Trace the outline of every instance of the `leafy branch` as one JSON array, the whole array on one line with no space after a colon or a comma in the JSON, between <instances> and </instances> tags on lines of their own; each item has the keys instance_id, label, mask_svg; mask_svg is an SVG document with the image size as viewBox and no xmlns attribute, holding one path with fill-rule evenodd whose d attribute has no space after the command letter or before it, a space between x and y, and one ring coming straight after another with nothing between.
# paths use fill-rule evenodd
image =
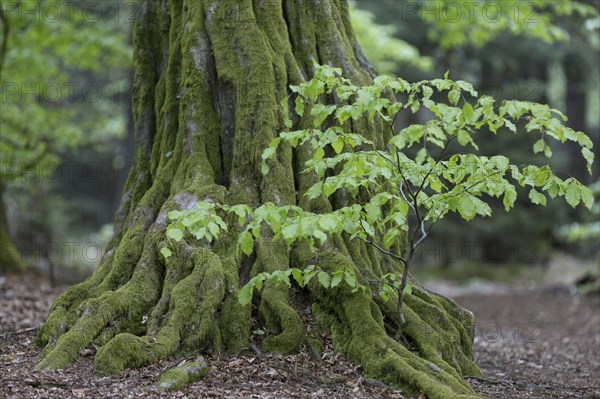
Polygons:
<instances>
[{"instance_id":1,"label":"leafy branch","mask_svg":"<svg viewBox=\"0 0 600 399\"><path fill-rule=\"evenodd\" d=\"M533 153L543 152L549 158L552 154L546 141L550 138L563 142L572 141L579 145L590 172L594 156L589 137L562 124L566 118L558 111L541 104L519 101L504 101L496 106L493 97L479 96L470 83L445 78L411 83L386 76L375 77L372 85L357 87L341 76L341 69L316 65L314 79L292 87L296 115L312 120L314 128L294 130L287 99L282 100L285 127L289 130L276 136L262 154L262 173L267 174L280 145L283 141L292 147L310 146L313 155L305 164L305 171L315 175L315 183L302 194L310 200L327 199L337 192L353 197L355 203L327 213L316 214L292 205L280 206L269 203L256 206L216 204L204 201L192 209L171 211L167 238L179 242L187 233L194 238L211 242L232 225L224 222L236 214L238 228L237 239L238 257L249 256L253 253L255 240L261 237L265 226L273 233L273 240L283 239L290 249L299 241L307 241L312 252L317 252L335 235L343 235L363 242L391 259L390 268L376 283L375 294L385 300L396 299L399 322L395 338L400 341L406 322L402 310L404 297L413 291L408 279L411 262L416 249L427 237L433 226L451 212L460 215L465 221L492 215L491 199L500 197L507 212L513 208L517 195L516 186L529 187L529 198L533 204L545 206L548 198L563 196L572 208L581 203L591 209L594 200L591 190L572 177L562 180L546 165L513 165L503 154L489 157L476 154L477 148L473 133L485 129L496 135L499 131L516 133L520 124L527 133L543 135L533 148ZM321 286L333 290L344 280L354 291L367 288L357 281L371 282L355 270L322 271L317 265L302 269L290 269L256 275L240 290L239 299L244 304L250 303L254 289L261 289L265 281L291 284L290 276L303 288L315 274ZM383 149L357 132L346 132L347 121L365 117L371 121L378 119L387 123L393 135ZM436 117L426 123L407 126L395 133L394 124L399 113L405 110L416 112L422 107L428 108ZM406 150L414 145L420 147L414 159L406 156ZM318 100L329 95L336 98L336 104L325 104ZM161 251L166 259L173 254L166 246ZM435 158L430 153L432 146L441 149ZM462 151L449 152L452 144L462 147ZM406 98L406 104L394 99L401 94ZM435 90L440 101L432 100ZM475 100L466 102L467 95Z\"/></svg>"}]
</instances>

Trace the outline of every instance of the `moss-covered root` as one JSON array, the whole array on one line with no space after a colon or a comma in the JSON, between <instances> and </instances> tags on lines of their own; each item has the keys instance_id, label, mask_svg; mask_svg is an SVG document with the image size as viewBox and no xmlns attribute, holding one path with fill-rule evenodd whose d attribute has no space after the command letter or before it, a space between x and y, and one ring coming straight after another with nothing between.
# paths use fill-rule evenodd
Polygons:
<instances>
[{"instance_id":1,"label":"moss-covered root","mask_svg":"<svg viewBox=\"0 0 600 399\"><path fill-rule=\"evenodd\" d=\"M105 328L112 321L120 317L140 323L143 315L157 301L161 286L161 268L157 258L156 248L152 240L148 240L144 247L143 254L138 266L130 280L115 291L107 291L96 297L86 300L76 309L71 310L69 316L75 315L79 317L70 330L63 334L58 339L54 348L50 350L37 366L38 370L52 370L65 368L73 364L78 357L81 350L89 346L92 342Z\"/></svg>"},{"instance_id":2,"label":"moss-covered root","mask_svg":"<svg viewBox=\"0 0 600 399\"><path fill-rule=\"evenodd\" d=\"M422 295L422 298L412 298L405 303L405 315L407 319L407 335L417 346L419 353L414 353L390 337L384 326L383 314L393 323L398 321L392 318L398 313L375 303L369 291L352 293L347 286L341 285L335 290L323 290L316 286L313 292L318 298L321 305L313 307L319 324L329 327L336 345L355 362L363 366L366 373L372 377L400 387L406 391L425 392L429 399L468 399L478 398L463 379L465 373L477 373L478 369L472 359L470 349L464 349L470 345L462 341L473 338L444 307L433 295ZM353 267L353 262L344 255L332 253L323 257L328 268ZM446 345L456 345L458 348L450 348Z\"/></svg>"},{"instance_id":3,"label":"moss-covered root","mask_svg":"<svg viewBox=\"0 0 600 399\"><path fill-rule=\"evenodd\" d=\"M204 358L200 356L192 362L187 362L165 372L159 377L158 386L160 390L169 391L174 391L183 389L186 385L195 381L205 376L209 372L209 367Z\"/></svg>"},{"instance_id":4,"label":"moss-covered root","mask_svg":"<svg viewBox=\"0 0 600 399\"><path fill-rule=\"evenodd\" d=\"M276 336L266 339L263 344L265 350L275 352L287 353L295 351L304 343L305 335L305 327L298 313L289 305L289 288L283 284L277 285L269 281L265 286L261 298L259 312L269 330L280 332ZM289 264L288 252L283 242L274 242L268 239L262 239L257 242L257 258L255 268L269 273L279 269L286 269Z\"/></svg>"},{"instance_id":5,"label":"moss-covered root","mask_svg":"<svg viewBox=\"0 0 600 399\"><path fill-rule=\"evenodd\" d=\"M195 266L191 274L179 281L172 290L168 310L164 316L164 320L157 333L153 336L145 336L141 337L126 333L118 334L98 351L95 358L94 365L99 372L106 374L116 374L128 367L133 368L149 364L160 358L168 357L181 348L184 343L191 348L212 346L218 349L221 344L221 339L215 318L216 313L224 297L224 280L223 267L219 258L213 253L205 249L201 248L193 252L190 258ZM170 259L170 262L179 262L183 259Z\"/></svg>"}]
</instances>

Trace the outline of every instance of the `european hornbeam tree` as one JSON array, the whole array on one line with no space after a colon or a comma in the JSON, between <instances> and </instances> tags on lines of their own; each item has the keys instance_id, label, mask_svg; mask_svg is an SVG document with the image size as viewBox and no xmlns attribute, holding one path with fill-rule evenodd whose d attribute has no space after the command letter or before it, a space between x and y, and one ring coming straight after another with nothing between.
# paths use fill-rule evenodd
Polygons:
<instances>
[{"instance_id":1,"label":"european hornbeam tree","mask_svg":"<svg viewBox=\"0 0 600 399\"><path fill-rule=\"evenodd\" d=\"M38 367L43 370L69 367L86 347L96 344L95 367L102 373L118 373L128 367L139 367L170 356L202 350L235 353L251 347L251 323L254 316L273 334L263 341L263 350L289 353L318 338L308 331L298 310L310 306L317 323L329 329L337 347L373 377L426 394L433 399L476 397L463 378L481 373L473 359L473 314L411 280L412 293L404 298L402 339L393 339L400 322L395 302L381 300L364 290L353 290L343 283L332 290L309 284L302 289L268 281L250 305L242 305L238 299L239 290L255 275L303 267L312 256L307 245L288 246L267 228L251 241L252 251L237 251L238 234L233 221L229 230L211 243L184 236L168 240L169 212L191 210L202 200L225 205L294 205L308 212L323 213L346 206L351 199L342 193L328 197L304 195L319 178L313 173L300 173L314 154L312 146L283 144L270 156L268 173L262 173L264 149L291 124L279 102L293 94L289 86L302 84L314 77L316 64L336 66L357 86L372 84L375 73L359 48L350 25L346 0L179 0L166 1L142 0L135 30L135 79L133 95L137 147L134 166L130 172L116 220L113 240L93 276L70 289L56 300L36 342L47 349ZM340 233L318 252L318 266L323 270L353 270L358 275L381 276L386 264L401 274L402 265L367 243ZM382 146L393 136L383 119L358 118L346 121L351 130ZM312 128L311 115L293 117L294 129Z\"/></svg>"}]
</instances>

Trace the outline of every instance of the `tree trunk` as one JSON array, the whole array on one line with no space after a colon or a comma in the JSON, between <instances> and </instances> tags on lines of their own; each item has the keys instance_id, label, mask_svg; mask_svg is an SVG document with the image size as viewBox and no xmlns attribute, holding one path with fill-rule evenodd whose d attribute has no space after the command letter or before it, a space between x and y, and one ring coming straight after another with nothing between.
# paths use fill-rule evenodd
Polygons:
<instances>
[{"instance_id":1,"label":"tree trunk","mask_svg":"<svg viewBox=\"0 0 600 399\"><path fill-rule=\"evenodd\" d=\"M116 218L114 237L95 274L86 281L69 289L56 300L37 341L47 348L39 369L65 368L74 362L82 349L92 344L99 346L94 366L103 373L118 373L125 368L142 366L163 358L200 349L235 353L249 347L253 315L274 335L263 342L263 350L291 353L312 339L298 312L298 303L311 302L314 319L329 330L339 349L364 368L367 374L393 384L426 392L429 398L460 398L475 397L462 376L480 373L472 358L473 315L450 300L415 285L403 304L406 320L405 337L410 349L390 338L399 322L394 302L381 302L368 292L351 292L340 287L326 291L315 286L305 290L267 284L253 306L241 306L236 298L239 288L255 273L306 266L312 255L298 247L289 252L283 243L264 238L256 241L254 257L236 256L234 231L211 245L186 238L174 250L167 263L158 253L164 245L169 210L190 208L199 200L209 199L230 204L259 204L269 201L279 204L296 204L316 212L338 207L345 199L308 201L302 195L312 183L310 175L300 173L309 149L284 149L272 164L268 176L261 175L261 151L284 127L279 102L290 94L287 88L313 76L311 59L342 68L345 75L359 84L369 82L373 73L352 35L346 0L223 0L155 1L141 1L141 13L135 29L135 68L134 103L136 155ZM382 275L383 266L390 263L370 247L335 236L335 248L321 252L317 260L325 270L347 266L366 276ZM352 128L382 143L387 130L363 121ZM308 120L297 120L296 127L308 126Z\"/></svg>"},{"instance_id":2,"label":"tree trunk","mask_svg":"<svg viewBox=\"0 0 600 399\"><path fill-rule=\"evenodd\" d=\"M589 63L578 53L583 50L574 49L566 54L563 61L563 66L566 77L566 114L569 119L567 125L576 131L587 131L586 126L587 96L586 90L587 90L588 69L586 67ZM572 143L567 143L566 149L569 153L569 169L575 178L585 181L588 175L586 168L585 162L581 161L579 156L581 149L577 146L573 146Z\"/></svg>"},{"instance_id":3,"label":"tree trunk","mask_svg":"<svg viewBox=\"0 0 600 399\"><path fill-rule=\"evenodd\" d=\"M10 236L4 200L4 187L1 181L0 184L0 272L14 272L23 271L25 267L20 254L17 248L13 242Z\"/></svg>"}]
</instances>

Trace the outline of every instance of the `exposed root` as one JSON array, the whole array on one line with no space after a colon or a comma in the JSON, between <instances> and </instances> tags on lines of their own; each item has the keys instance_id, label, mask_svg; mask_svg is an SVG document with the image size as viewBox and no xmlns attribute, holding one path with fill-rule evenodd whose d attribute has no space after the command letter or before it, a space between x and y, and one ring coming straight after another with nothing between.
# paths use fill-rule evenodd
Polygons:
<instances>
[{"instance_id":1,"label":"exposed root","mask_svg":"<svg viewBox=\"0 0 600 399\"><path fill-rule=\"evenodd\" d=\"M200 357L192 362L185 363L167 371L160 376L158 385L161 390L170 391L180 390L190 383L195 381L204 376L208 373L209 368L204 358Z\"/></svg>"},{"instance_id":2,"label":"exposed root","mask_svg":"<svg viewBox=\"0 0 600 399\"><path fill-rule=\"evenodd\" d=\"M305 333L305 328L299 315L289 304L289 288L283 284L275 286L272 282L268 282L263 291L259 311L266 325L270 330L280 332L276 336L266 339L263 345L266 350L285 353L295 351L304 343ZM275 243L270 240L264 239L257 244L257 259L255 267L260 270L270 272L280 269L287 269L289 265L288 252L282 242Z\"/></svg>"},{"instance_id":3,"label":"exposed root","mask_svg":"<svg viewBox=\"0 0 600 399\"><path fill-rule=\"evenodd\" d=\"M221 262L216 255L205 249L198 249L189 258L195 266L191 274L178 282L172 290L169 308L165 316L165 320L156 335L152 335L140 337L125 333L116 336L100 349L96 355L94 363L96 368L103 373L115 374L120 372L127 367L139 367L153 362L160 358L165 358L175 353L179 350L182 345L192 348L205 347L208 342L220 346L221 342L220 335L214 319L214 313L223 299L224 290L223 273ZM186 336L188 341L183 342ZM172 262L178 261L173 258Z\"/></svg>"},{"instance_id":4,"label":"exposed root","mask_svg":"<svg viewBox=\"0 0 600 399\"><path fill-rule=\"evenodd\" d=\"M49 351L45 357L38 365L39 370L48 370L64 368L69 366L79 357L79 352L88 346L100 334L110 321L120 316L126 316L128 320L141 322L141 317L147 309L155 303L160 292L161 280L161 275L156 256L156 250L153 240L148 240L145 245L143 254L139 264L130 280L116 291L107 291L99 296L85 301L75 310L74 314L82 313L73 326L58 339L54 348ZM50 319L57 317L51 314Z\"/></svg>"},{"instance_id":5,"label":"exposed root","mask_svg":"<svg viewBox=\"0 0 600 399\"><path fill-rule=\"evenodd\" d=\"M404 312L406 316L406 324L405 335L418 347L418 353L413 352L390 337L385 329L382 316L396 318L392 321L396 326L399 321L395 307L388 302L380 311L375 310L376 305L370 292L350 292L348 287L340 285L336 290L324 290L317 286L313 287L313 291L319 300L319 305L312 305L319 324L330 329L336 345L354 361L362 365L368 375L394 385L412 389L416 392L425 391L431 399L462 398L473 398L477 397L463 380L462 376L466 374L480 374L479 370L472 360L470 349L472 335L452 321L452 315L439 303L439 299L423 290L414 288L418 294L406 296ZM325 264L332 268L347 267L354 267L351 259L339 253L328 253L323 258Z\"/></svg>"}]
</instances>

